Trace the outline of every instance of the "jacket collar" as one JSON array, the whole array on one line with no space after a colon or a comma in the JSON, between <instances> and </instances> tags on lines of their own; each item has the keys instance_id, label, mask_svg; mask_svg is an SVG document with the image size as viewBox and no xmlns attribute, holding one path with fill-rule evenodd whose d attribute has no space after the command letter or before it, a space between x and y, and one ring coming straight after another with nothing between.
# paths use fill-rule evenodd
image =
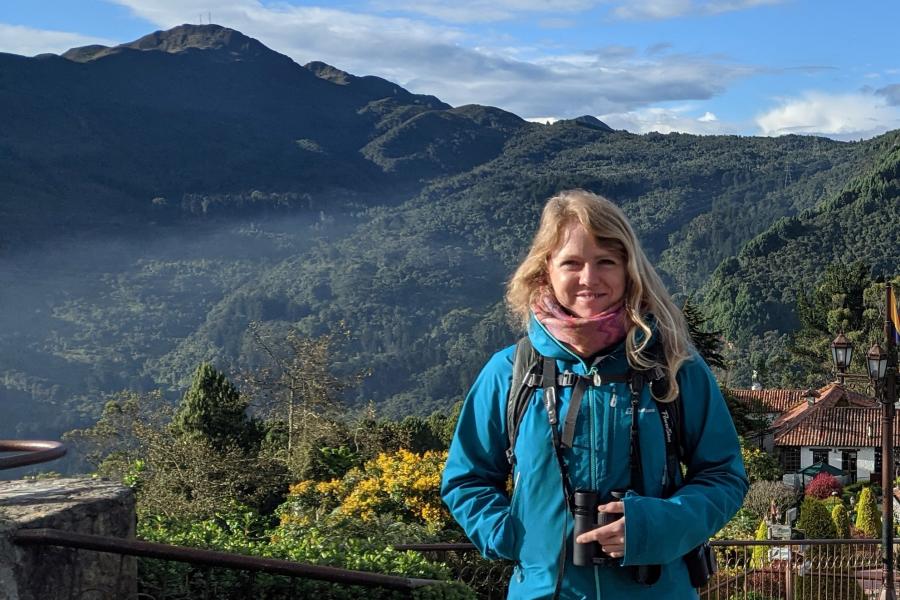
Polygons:
<instances>
[{"instance_id":1,"label":"jacket collar","mask_svg":"<svg viewBox=\"0 0 900 600\"><path fill-rule=\"evenodd\" d=\"M529 322L528 335L533 347L540 355L562 361L580 363L586 372L590 369L589 365L573 351L567 347L553 336L532 314ZM605 352L605 356L617 356L625 359L625 340L623 340ZM660 340L656 320L652 315L648 315L648 319L652 332L651 344L655 344ZM643 332L638 329L638 343L643 338Z\"/></svg>"}]
</instances>

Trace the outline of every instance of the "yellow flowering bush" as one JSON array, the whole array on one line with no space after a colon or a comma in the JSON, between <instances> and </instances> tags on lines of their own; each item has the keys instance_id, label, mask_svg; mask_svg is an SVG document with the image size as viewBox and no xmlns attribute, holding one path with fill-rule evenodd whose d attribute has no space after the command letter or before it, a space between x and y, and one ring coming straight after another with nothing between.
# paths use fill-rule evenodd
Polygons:
<instances>
[{"instance_id":1,"label":"yellow flowering bush","mask_svg":"<svg viewBox=\"0 0 900 600\"><path fill-rule=\"evenodd\" d=\"M343 478L322 482L307 480L291 486L288 510L282 512L282 523L304 524L309 522L309 515L323 516L328 514L370 522L381 516L390 516L400 521L424 525L434 530L443 529L451 519L440 498L439 489L442 470L447 457L447 451L428 451L421 454L401 449L395 452L382 453L366 463L361 469L352 469Z\"/></svg>"}]
</instances>

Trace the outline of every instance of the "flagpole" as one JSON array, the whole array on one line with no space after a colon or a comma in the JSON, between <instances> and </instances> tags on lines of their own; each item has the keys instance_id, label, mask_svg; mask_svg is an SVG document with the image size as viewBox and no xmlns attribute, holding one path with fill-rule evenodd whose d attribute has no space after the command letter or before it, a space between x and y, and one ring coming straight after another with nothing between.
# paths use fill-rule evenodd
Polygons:
<instances>
[{"instance_id":1,"label":"flagpole","mask_svg":"<svg viewBox=\"0 0 900 600\"><path fill-rule=\"evenodd\" d=\"M893 482L895 474L893 460L893 431L895 408L897 397L896 383L897 365L895 354L895 335L900 332L896 304L893 294L892 285L889 281L886 285L886 296L884 333L886 341L887 363L882 393L883 411L884 416L882 446L882 497L883 501L882 532L883 583L880 600L895 600L893 536L894 529L893 508Z\"/></svg>"}]
</instances>

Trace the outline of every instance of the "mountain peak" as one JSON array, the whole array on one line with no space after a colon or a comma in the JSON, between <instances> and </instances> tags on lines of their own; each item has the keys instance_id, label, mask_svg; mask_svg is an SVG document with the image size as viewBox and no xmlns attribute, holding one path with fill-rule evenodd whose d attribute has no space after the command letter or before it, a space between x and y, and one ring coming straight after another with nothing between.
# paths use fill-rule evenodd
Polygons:
<instances>
[{"instance_id":1,"label":"mountain peak","mask_svg":"<svg viewBox=\"0 0 900 600\"><path fill-rule=\"evenodd\" d=\"M193 50L215 50L225 52L233 59L252 59L275 53L260 42L235 30L218 25L200 25L184 24L165 31L157 31L132 42L113 47L95 45L69 49L62 57L78 62L85 62L127 50L158 51L169 53L177 53Z\"/></svg>"},{"instance_id":2,"label":"mountain peak","mask_svg":"<svg viewBox=\"0 0 900 600\"><path fill-rule=\"evenodd\" d=\"M577 124L604 131L613 132L614 130L602 121L591 115L583 115L570 120Z\"/></svg>"}]
</instances>

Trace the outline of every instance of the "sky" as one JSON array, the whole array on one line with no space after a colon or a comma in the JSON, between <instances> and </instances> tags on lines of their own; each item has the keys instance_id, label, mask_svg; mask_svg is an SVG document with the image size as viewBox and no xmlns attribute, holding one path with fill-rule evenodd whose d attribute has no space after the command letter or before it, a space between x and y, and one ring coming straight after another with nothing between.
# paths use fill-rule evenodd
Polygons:
<instances>
[{"instance_id":1,"label":"sky","mask_svg":"<svg viewBox=\"0 0 900 600\"><path fill-rule=\"evenodd\" d=\"M845 140L865 139L900 127L900 2L893 0L545 0L309 0L0 0L0 51L30 56L90 44L114 45L129 42L154 31L188 23L215 23L241 31L302 64L318 59L355 75L378 75L417 93L432 94L453 105L476 104L495 106L531 120L548 121L591 114L615 128L637 132L759 135L810 134Z\"/></svg>"}]
</instances>

